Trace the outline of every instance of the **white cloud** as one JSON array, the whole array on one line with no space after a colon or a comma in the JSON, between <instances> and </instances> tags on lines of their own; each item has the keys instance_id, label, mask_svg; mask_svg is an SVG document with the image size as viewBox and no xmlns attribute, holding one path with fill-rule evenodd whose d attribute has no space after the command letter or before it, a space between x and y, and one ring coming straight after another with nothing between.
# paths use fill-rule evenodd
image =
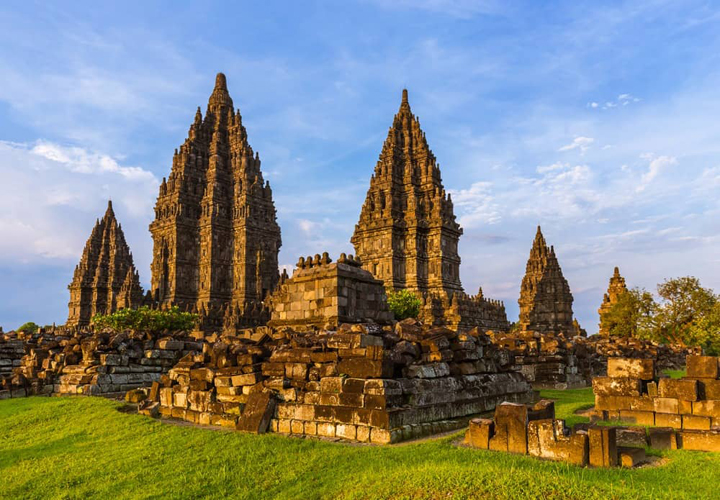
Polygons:
<instances>
[{"instance_id":1,"label":"white cloud","mask_svg":"<svg viewBox=\"0 0 720 500\"><path fill-rule=\"evenodd\" d=\"M641 99L632 95L628 93L623 93L618 95L616 99L614 99L607 101L603 104L601 104L595 101L588 102L587 107L594 109L606 110L623 106L626 106L630 104L636 103L641 101Z\"/></svg>"},{"instance_id":2,"label":"white cloud","mask_svg":"<svg viewBox=\"0 0 720 500\"><path fill-rule=\"evenodd\" d=\"M33 144L20 144L0 141L0 172L5 188L0 199L0 260L5 263L52 259L79 260L82 249L96 219L104 213L108 198L112 198L119 221L123 226L132 249L134 240L141 240L145 249L150 245L146 227L152 217L152 205L157 194L158 180L151 173L139 167L123 166L110 156L76 147L65 146L45 141L39 141ZM141 263L149 263L149 257L143 256Z\"/></svg>"},{"instance_id":3,"label":"white cloud","mask_svg":"<svg viewBox=\"0 0 720 500\"><path fill-rule=\"evenodd\" d=\"M676 158L671 156L660 156L656 157L650 153L646 153L640 156L642 158L649 161L648 170L642 175L640 185L635 189L639 192L645 190L648 185L657 177L662 170L670 166L677 165L678 162Z\"/></svg>"},{"instance_id":4,"label":"white cloud","mask_svg":"<svg viewBox=\"0 0 720 500\"><path fill-rule=\"evenodd\" d=\"M579 149L581 154L584 154L595 141L594 138L580 136L575 138L571 143L566 145L559 148L558 151L570 151L575 149Z\"/></svg>"}]
</instances>

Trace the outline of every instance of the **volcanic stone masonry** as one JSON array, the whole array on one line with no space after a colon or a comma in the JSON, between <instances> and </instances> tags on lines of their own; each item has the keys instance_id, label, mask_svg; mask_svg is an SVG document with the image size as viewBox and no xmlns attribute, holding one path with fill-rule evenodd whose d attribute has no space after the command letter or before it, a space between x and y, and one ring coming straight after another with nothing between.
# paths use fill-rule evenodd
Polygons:
<instances>
[{"instance_id":1,"label":"volcanic stone masonry","mask_svg":"<svg viewBox=\"0 0 720 500\"><path fill-rule=\"evenodd\" d=\"M600 319L599 328L599 334L603 336L608 336L609 332L606 317L607 314L612 307L618 300L621 295L628 292L627 287L625 283L625 279L620 275L619 268L615 266L613 275L610 279L607 293L604 295L602 304L598 311Z\"/></svg>"},{"instance_id":2,"label":"volcanic stone masonry","mask_svg":"<svg viewBox=\"0 0 720 500\"><path fill-rule=\"evenodd\" d=\"M384 144L370 182L370 187L351 241L364 268L383 281L389 291L408 289L423 297L425 303L421 312L421 318L425 323L439 325L444 324L452 328L459 327L508 330L509 326L502 303L485 299L481 293L472 297L465 294L460 281L458 243L462 230L455 219L451 196L446 193L442 183L440 168L428 144L418 118L413 115L408 100L407 90L403 90L402 101Z\"/></svg>"},{"instance_id":3,"label":"volcanic stone masonry","mask_svg":"<svg viewBox=\"0 0 720 500\"><path fill-rule=\"evenodd\" d=\"M0 335L0 399L30 395L70 394L103 395L122 393L135 388L149 386L172 368L182 357L190 352L201 352L204 344L180 332L167 336L127 332L115 334L86 332L71 328L54 328L48 332L42 329L36 333L11 332ZM12 372L8 374L6 368L12 361Z\"/></svg>"},{"instance_id":4,"label":"volcanic stone masonry","mask_svg":"<svg viewBox=\"0 0 720 500\"><path fill-rule=\"evenodd\" d=\"M187 355L154 387L143 411L200 423L236 427L240 430L318 436L377 443L389 443L464 426L466 416L491 410L502 401L527 402L533 400L533 391L521 375L507 369L509 359L506 351L495 348L478 328L462 334L440 327L428 328L413 320L405 320L392 327L373 324L343 324L336 330L297 332L286 327L277 330L264 327L245 331L242 336L223 335L212 344L206 344L203 354Z\"/></svg>"},{"instance_id":5,"label":"volcanic stone masonry","mask_svg":"<svg viewBox=\"0 0 720 500\"><path fill-rule=\"evenodd\" d=\"M108 314L122 308L131 308L139 306L143 299L143 295L138 273L134 266L132 254L127 244L121 227L116 220L111 201L109 200L107 210L102 219L97 221L86 244L80 261L75 269L72 282L68 287L70 291L69 314L66 324L68 326L82 327L89 325L92 317L96 314Z\"/></svg>"},{"instance_id":6,"label":"volcanic stone masonry","mask_svg":"<svg viewBox=\"0 0 720 500\"><path fill-rule=\"evenodd\" d=\"M565 462L580 466L607 467L619 466L632 467L647 461L644 447L620 446L621 442L618 438L620 428L605 426L589 426L579 423L572 431L566 427L564 421L555 419L554 402L546 400L542 400L531 406L521 404L503 403L496 407L494 419L480 418L472 419L465 437L464 444L471 447L487 450L524 454L546 459Z\"/></svg>"},{"instance_id":7,"label":"volcanic stone masonry","mask_svg":"<svg viewBox=\"0 0 720 500\"><path fill-rule=\"evenodd\" d=\"M573 322L572 302L573 298L567 281L564 277L553 248L547 246L539 225L526 267L526 273L522 281L519 302L520 312L519 325L520 331L529 331L543 333L562 333L569 336L573 336L576 329Z\"/></svg>"},{"instance_id":8,"label":"volcanic stone masonry","mask_svg":"<svg viewBox=\"0 0 720 500\"><path fill-rule=\"evenodd\" d=\"M650 435L657 443L649 443L655 447L661 446L667 448L712 451L720 451L720 357L689 355L687 359L687 375L679 379L659 378L653 360L643 359L608 358L607 376L593 378L593 390L595 394L595 419L629 422L642 426L656 427ZM642 430L640 438L641 446L646 433Z\"/></svg>"},{"instance_id":9,"label":"volcanic stone masonry","mask_svg":"<svg viewBox=\"0 0 720 500\"><path fill-rule=\"evenodd\" d=\"M388 307L382 281L376 279L367 271L361 268L361 264L350 255L341 254L339 261L334 264L326 251L322 256L318 255L305 257L300 257L292 277L282 283L271 299L272 316L268 326L279 326L331 328L336 327L341 323L373 322L383 324L392 323L393 316Z\"/></svg>"},{"instance_id":10,"label":"volcanic stone masonry","mask_svg":"<svg viewBox=\"0 0 720 500\"><path fill-rule=\"evenodd\" d=\"M682 369L685 365L686 356L701 354L701 349L697 347L691 348L684 346L658 344L648 340L615 336L602 337L598 335L587 338L576 336L569 338L562 334L530 332L497 333L488 332L493 344L511 351L513 367L525 375L528 381L537 389L545 388L564 389L589 385L593 377L607 375L607 358L614 357L642 358L653 360L660 370L673 369Z\"/></svg>"},{"instance_id":11,"label":"volcanic stone masonry","mask_svg":"<svg viewBox=\"0 0 720 500\"><path fill-rule=\"evenodd\" d=\"M279 279L278 260L281 237L269 183L263 180L259 156L251 147L239 111L234 111L224 74L218 73L204 119L199 108L186 140L175 153L170 176L162 181L155 209L155 220L149 225L153 240L152 295L161 306L174 305L200 313L202 326L205 330L217 330L223 327L241 327L264 324L269 318L269 312L261 303L276 287Z\"/></svg>"}]
</instances>

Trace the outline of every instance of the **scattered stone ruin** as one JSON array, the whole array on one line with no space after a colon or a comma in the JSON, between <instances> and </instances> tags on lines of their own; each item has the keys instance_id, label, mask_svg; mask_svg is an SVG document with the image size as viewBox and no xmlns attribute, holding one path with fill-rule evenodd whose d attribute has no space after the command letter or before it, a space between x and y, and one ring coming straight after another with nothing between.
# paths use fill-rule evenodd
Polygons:
<instances>
[{"instance_id":1,"label":"scattered stone ruin","mask_svg":"<svg viewBox=\"0 0 720 500\"><path fill-rule=\"evenodd\" d=\"M223 336L213 343L205 344L203 353L185 356L157 385L144 409L149 415L156 411L162 415L201 424L222 425L255 432L273 431L286 434L330 437L373 443L389 443L464 426L467 416L491 410L502 401L530 402L535 394L521 375L509 370L507 353L494 347L478 328L463 334L441 327L426 327L413 320L406 320L391 327L372 324L343 324L336 330L297 332L288 328L275 329L261 328L245 331L242 337ZM273 397L263 399L264 408L254 397L269 392ZM268 427L258 426L265 421Z\"/></svg>"},{"instance_id":2,"label":"scattered stone ruin","mask_svg":"<svg viewBox=\"0 0 720 500\"><path fill-rule=\"evenodd\" d=\"M262 300L276 288L279 279L278 258L281 238L270 186L263 178L259 156L248 143L248 138L239 110L235 111L227 88L225 75L218 73L204 119L199 107L186 140L175 153L170 176L162 181L155 209L155 220L149 225L153 240L152 283L153 298L162 306L175 305L201 314L202 325L207 331L233 326L242 327L263 324L269 319L269 314L262 306Z\"/></svg>"},{"instance_id":3,"label":"scattered stone ruin","mask_svg":"<svg viewBox=\"0 0 720 500\"><path fill-rule=\"evenodd\" d=\"M609 311L618 300L621 295L628 292L625 280L620 274L618 267L614 267L614 275L610 279L607 293L604 294L603 301L598 311L600 319L599 328L599 335L606 336L610 334L606 316Z\"/></svg>"},{"instance_id":4,"label":"scattered stone ruin","mask_svg":"<svg viewBox=\"0 0 720 500\"><path fill-rule=\"evenodd\" d=\"M647 340L614 336L604 337L596 335L589 338L577 336L569 338L562 334L530 332L500 333L488 332L492 342L498 346L509 350L512 355L512 362L514 369L519 370L536 389L545 388L564 389L589 385L594 377L606 375L607 371L607 361L609 357L645 358L653 360L660 370L681 369L685 366L685 359L688 355L702 353L699 348L663 345Z\"/></svg>"},{"instance_id":5,"label":"scattered stone ruin","mask_svg":"<svg viewBox=\"0 0 720 500\"><path fill-rule=\"evenodd\" d=\"M553 247L547 246L539 225L526 267L526 273L522 281L519 301L520 313L518 327L521 332L555 333L572 336L576 333L576 328L573 322L573 313L572 308L573 298L567 281L563 275Z\"/></svg>"},{"instance_id":6,"label":"scattered stone ruin","mask_svg":"<svg viewBox=\"0 0 720 500\"><path fill-rule=\"evenodd\" d=\"M341 254L338 262L333 262L326 251L322 256L318 255L300 258L292 278L285 280L271 298L272 317L269 326L290 326L296 328L308 327L329 328L337 327L341 323L373 322L387 324L392 322L393 317L388 307L382 281L377 280L367 271L361 268L361 263L349 255Z\"/></svg>"},{"instance_id":7,"label":"scattered stone ruin","mask_svg":"<svg viewBox=\"0 0 720 500\"><path fill-rule=\"evenodd\" d=\"M94 314L108 314L122 308L133 308L139 306L143 299L143 295L138 273L134 266L132 254L126 242L122 229L115 216L111 202L109 200L107 210L102 219L97 221L86 244L80 261L75 269L72 282L68 287L70 291L69 313L66 326L88 326Z\"/></svg>"},{"instance_id":8,"label":"scattered stone ruin","mask_svg":"<svg viewBox=\"0 0 720 500\"><path fill-rule=\"evenodd\" d=\"M555 419L554 404L550 401L542 400L532 406L521 404L503 403L496 408L493 419L482 418L472 419L465 437L464 444L475 448L529 455L550 460L567 462L578 466L609 467L620 465L632 467L645 461L645 448L619 446L616 428L601 426L579 426L572 431L566 427L564 421Z\"/></svg>"},{"instance_id":9,"label":"scattered stone ruin","mask_svg":"<svg viewBox=\"0 0 720 500\"><path fill-rule=\"evenodd\" d=\"M458 244L462 230L456 221L452 200L443 187L440 168L421 128L419 120L411 111L407 90L403 90L401 105L387 136L370 182L370 186L351 240L357 255L365 269L384 282L386 288L391 291L407 289L422 297L424 302L420 317L426 324L445 325L451 328L474 328L507 330L509 326L503 303L483 298L482 292L475 296L466 295L460 282Z\"/></svg>"},{"instance_id":10,"label":"scattered stone ruin","mask_svg":"<svg viewBox=\"0 0 720 500\"><path fill-rule=\"evenodd\" d=\"M8 361L12 362L13 369L9 375L5 369L0 384L0 399L33 395L65 394L102 395L118 395L135 388L148 386L159 379L162 374L167 373L186 353L202 351L203 344L185 335L163 336L126 332L116 334L87 332L60 328L55 331L41 331L35 334L9 333L0 337L0 367L9 365Z\"/></svg>"},{"instance_id":11,"label":"scattered stone ruin","mask_svg":"<svg viewBox=\"0 0 720 500\"><path fill-rule=\"evenodd\" d=\"M661 428L668 448L713 451L720 451L720 357L689 355L687 359L687 375L679 379L659 377L653 359L608 358L607 376L593 378L593 390L595 394L595 419L626 422L644 426Z\"/></svg>"}]
</instances>

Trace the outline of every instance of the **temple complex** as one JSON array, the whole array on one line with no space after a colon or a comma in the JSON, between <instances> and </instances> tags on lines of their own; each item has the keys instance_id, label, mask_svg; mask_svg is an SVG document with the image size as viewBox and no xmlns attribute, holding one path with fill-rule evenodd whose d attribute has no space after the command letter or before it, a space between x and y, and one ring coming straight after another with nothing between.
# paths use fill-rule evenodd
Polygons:
<instances>
[{"instance_id":1,"label":"temple complex","mask_svg":"<svg viewBox=\"0 0 720 500\"><path fill-rule=\"evenodd\" d=\"M69 313L66 326L88 326L94 314L107 314L126 307L137 307L143 299L138 273L135 268L132 255L126 242L121 226L117 221L110 200L104 217L97 221L86 244L80 261L75 269L72 282L68 287L70 291Z\"/></svg>"},{"instance_id":2,"label":"temple complex","mask_svg":"<svg viewBox=\"0 0 720 500\"><path fill-rule=\"evenodd\" d=\"M351 240L357 255L364 268L383 281L389 291L410 290L423 297L422 319L427 323L502 329L507 329L508 325L503 304L499 302L485 299L481 293L472 297L464 294L459 275L460 258L458 254L458 244L462 231L455 218L452 200L443 187L440 168L421 128L419 120L411 111L407 90L403 90L401 105L387 136L370 182L370 186Z\"/></svg>"},{"instance_id":3,"label":"temple complex","mask_svg":"<svg viewBox=\"0 0 720 500\"><path fill-rule=\"evenodd\" d=\"M547 246L539 225L526 267L526 273L522 282L519 303L520 311L519 326L521 331L529 331L543 333L562 333L570 336L574 336L576 329L573 323L573 317L572 306L573 298L567 281L564 277L553 248Z\"/></svg>"},{"instance_id":4,"label":"temple complex","mask_svg":"<svg viewBox=\"0 0 720 500\"><path fill-rule=\"evenodd\" d=\"M609 326L605 318L606 315L612 307L618 300L620 296L628 291L624 278L620 275L618 267L614 267L614 275L610 278L608 290L606 294L604 294L603 301L598 311L600 317L599 330L599 334L605 336L609 335Z\"/></svg>"},{"instance_id":5,"label":"temple complex","mask_svg":"<svg viewBox=\"0 0 720 500\"><path fill-rule=\"evenodd\" d=\"M184 309L199 312L203 328L212 329L263 324L269 319L269 313L261 302L276 288L279 279L278 260L281 237L270 185L263 178L259 156L251 147L239 111L235 111L227 88L225 75L219 72L204 118L199 107L186 140L174 154L170 176L162 181L155 209L155 220L149 225L153 240L152 281L152 298L161 306L177 305Z\"/></svg>"}]
</instances>

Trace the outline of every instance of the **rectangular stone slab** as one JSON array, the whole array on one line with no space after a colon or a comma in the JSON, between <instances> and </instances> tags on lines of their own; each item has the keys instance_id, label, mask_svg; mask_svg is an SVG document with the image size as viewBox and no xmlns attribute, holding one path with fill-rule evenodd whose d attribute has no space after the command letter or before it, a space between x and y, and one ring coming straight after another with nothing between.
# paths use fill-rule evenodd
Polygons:
<instances>
[{"instance_id":1,"label":"rectangular stone slab","mask_svg":"<svg viewBox=\"0 0 720 500\"><path fill-rule=\"evenodd\" d=\"M470 420L468 431L466 432L465 441L466 444L473 447L488 450L490 439L493 435L494 431L494 423L492 419L487 419L478 418Z\"/></svg>"},{"instance_id":2,"label":"rectangular stone slab","mask_svg":"<svg viewBox=\"0 0 720 500\"><path fill-rule=\"evenodd\" d=\"M608 358L608 377L619 378L631 378L649 381L654 379L654 361L650 359L612 358Z\"/></svg>"},{"instance_id":3,"label":"rectangular stone slab","mask_svg":"<svg viewBox=\"0 0 720 500\"><path fill-rule=\"evenodd\" d=\"M717 379L719 375L720 358L711 356L706 356L690 355L686 357L686 365L687 377L692 378L704 378Z\"/></svg>"},{"instance_id":4,"label":"rectangular stone slab","mask_svg":"<svg viewBox=\"0 0 720 500\"><path fill-rule=\"evenodd\" d=\"M269 393L263 392L259 392L251 394L241 416L238 420L236 429L240 431L256 433L266 433L275 408L275 400Z\"/></svg>"},{"instance_id":5,"label":"rectangular stone slab","mask_svg":"<svg viewBox=\"0 0 720 500\"><path fill-rule=\"evenodd\" d=\"M640 396L642 392L642 382L640 379L620 377L595 377L592 381L593 391L595 395L610 396Z\"/></svg>"},{"instance_id":6,"label":"rectangular stone slab","mask_svg":"<svg viewBox=\"0 0 720 500\"><path fill-rule=\"evenodd\" d=\"M659 385L658 389L660 397L669 398L675 398L679 400L690 401L698 401L698 384L697 380L687 379L676 379L664 378L659 381Z\"/></svg>"},{"instance_id":7,"label":"rectangular stone slab","mask_svg":"<svg viewBox=\"0 0 720 500\"><path fill-rule=\"evenodd\" d=\"M588 428L589 446L589 462L591 466L598 467L612 467L617 465L618 456L616 438L616 431L615 427L596 426Z\"/></svg>"}]
</instances>

